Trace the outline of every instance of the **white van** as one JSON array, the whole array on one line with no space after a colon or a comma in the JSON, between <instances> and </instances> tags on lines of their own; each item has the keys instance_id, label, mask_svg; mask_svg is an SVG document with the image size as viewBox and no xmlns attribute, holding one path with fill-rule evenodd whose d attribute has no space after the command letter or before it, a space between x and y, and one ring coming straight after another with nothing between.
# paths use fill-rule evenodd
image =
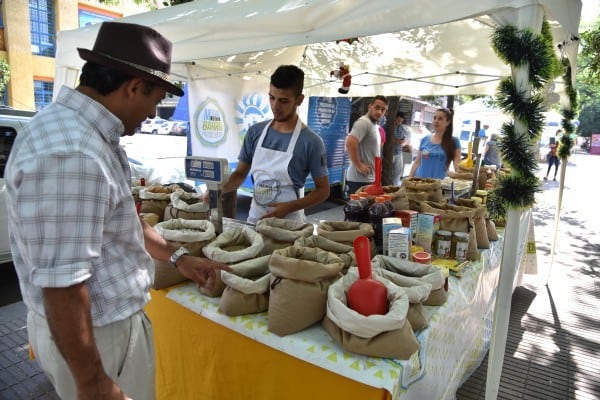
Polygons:
<instances>
[{"instance_id":1,"label":"white van","mask_svg":"<svg viewBox=\"0 0 600 400\"><path fill-rule=\"evenodd\" d=\"M15 139L17 135L31 119L35 113L34 112L15 110L5 107L0 107L0 264L11 261L10 245L8 234L8 219L6 203L6 187L4 177L5 168Z\"/></svg>"}]
</instances>

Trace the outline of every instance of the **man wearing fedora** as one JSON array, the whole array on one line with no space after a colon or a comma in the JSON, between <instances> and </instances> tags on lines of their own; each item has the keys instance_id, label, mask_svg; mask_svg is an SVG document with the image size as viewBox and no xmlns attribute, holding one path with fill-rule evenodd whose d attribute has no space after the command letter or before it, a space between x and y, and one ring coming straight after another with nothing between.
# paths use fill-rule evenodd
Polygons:
<instances>
[{"instance_id":1,"label":"man wearing fedora","mask_svg":"<svg viewBox=\"0 0 600 400\"><path fill-rule=\"evenodd\" d=\"M153 258L168 261L184 275L201 285L210 285L219 269L230 270L227 265L188 255L185 248L174 249L152 228L138 218L131 192L131 175L126 154L119 144L120 136L133 134L135 128L148 117L154 117L156 106L168 92L181 97L184 91L169 82L171 43L151 28L133 24L105 22L100 27L93 49L77 49L86 62L82 69L79 86L75 89L63 87L54 102L36 115L15 141L5 172L11 250L24 301L28 309L27 324L29 341L39 363L62 399L153 399L155 395L154 374L154 351L151 326L143 310L150 297L149 292L154 276Z\"/></svg>"}]
</instances>

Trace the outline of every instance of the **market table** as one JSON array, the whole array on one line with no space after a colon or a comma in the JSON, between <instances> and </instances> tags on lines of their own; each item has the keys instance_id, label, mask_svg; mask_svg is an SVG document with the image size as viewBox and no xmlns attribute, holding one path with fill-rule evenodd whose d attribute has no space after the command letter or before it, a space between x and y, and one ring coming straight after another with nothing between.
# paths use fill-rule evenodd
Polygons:
<instances>
[{"instance_id":1,"label":"market table","mask_svg":"<svg viewBox=\"0 0 600 400\"><path fill-rule=\"evenodd\" d=\"M481 259L465 269L461 278L450 276L448 301L441 307L425 307L430 326L417 334L421 349L408 360L399 360L368 357L346 352L317 324L296 334L280 337L267 331L267 313L262 313L230 318L216 311L219 299L203 296L192 282L167 289L152 291L152 300L146 308L153 323L155 337L158 399L339 399L436 399L453 398L457 389L480 363L489 347L496 287L502 250L501 240L481 252Z\"/></svg>"}]
</instances>

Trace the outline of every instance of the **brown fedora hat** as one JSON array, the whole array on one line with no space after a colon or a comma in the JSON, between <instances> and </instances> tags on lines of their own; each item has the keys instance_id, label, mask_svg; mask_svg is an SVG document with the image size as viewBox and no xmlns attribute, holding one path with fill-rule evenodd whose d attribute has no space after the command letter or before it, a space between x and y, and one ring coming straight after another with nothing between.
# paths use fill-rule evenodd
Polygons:
<instances>
[{"instance_id":1,"label":"brown fedora hat","mask_svg":"<svg viewBox=\"0 0 600 400\"><path fill-rule=\"evenodd\" d=\"M170 82L171 42L153 29L142 25L116 22L103 22L100 28L92 50L78 48L79 55L84 60L112 68L136 77L140 77L157 84L168 92L181 97L184 93L183 90Z\"/></svg>"}]
</instances>

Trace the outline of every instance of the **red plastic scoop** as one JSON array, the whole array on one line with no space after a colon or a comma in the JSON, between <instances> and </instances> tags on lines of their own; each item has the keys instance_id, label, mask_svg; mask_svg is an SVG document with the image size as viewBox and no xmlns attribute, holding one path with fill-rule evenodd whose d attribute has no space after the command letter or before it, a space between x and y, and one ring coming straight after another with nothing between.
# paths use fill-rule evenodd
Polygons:
<instances>
[{"instance_id":1,"label":"red plastic scoop","mask_svg":"<svg viewBox=\"0 0 600 400\"><path fill-rule=\"evenodd\" d=\"M375 183L370 185L365 188L367 194L375 196L380 195L384 193L384 191L381 185L381 176L382 170L381 157L375 157Z\"/></svg>"},{"instance_id":2,"label":"red plastic scoop","mask_svg":"<svg viewBox=\"0 0 600 400\"><path fill-rule=\"evenodd\" d=\"M354 240L353 244L359 272L359 279L351 285L347 293L348 304L350 308L363 315L368 316L374 314L384 315L388 312L387 291L385 286L382 282L372 279L372 271L370 255L370 245L367 236L359 236Z\"/></svg>"}]
</instances>

